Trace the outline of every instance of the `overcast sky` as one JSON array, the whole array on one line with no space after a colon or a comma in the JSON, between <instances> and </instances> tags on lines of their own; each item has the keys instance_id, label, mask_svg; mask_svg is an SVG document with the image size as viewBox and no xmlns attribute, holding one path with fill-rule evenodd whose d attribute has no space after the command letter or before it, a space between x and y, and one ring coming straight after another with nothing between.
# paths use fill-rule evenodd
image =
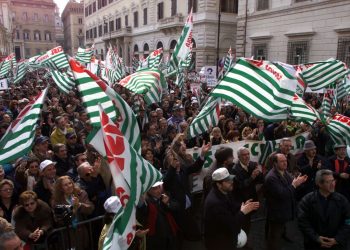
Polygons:
<instances>
[{"instance_id":1,"label":"overcast sky","mask_svg":"<svg viewBox=\"0 0 350 250\"><path fill-rule=\"evenodd\" d=\"M61 14L63 12L64 8L69 0L54 0L54 2L58 5L60 13ZM80 2L80 0L76 1L79 2Z\"/></svg>"}]
</instances>

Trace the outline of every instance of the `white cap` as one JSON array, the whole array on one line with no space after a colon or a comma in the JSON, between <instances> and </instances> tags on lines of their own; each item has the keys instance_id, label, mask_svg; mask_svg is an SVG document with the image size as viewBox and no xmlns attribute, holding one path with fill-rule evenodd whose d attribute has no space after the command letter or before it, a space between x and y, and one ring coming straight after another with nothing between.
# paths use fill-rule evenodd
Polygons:
<instances>
[{"instance_id":1,"label":"white cap","mask_svg":"<svg viewBox=\"0 0 350 250\"><path fill-rule=\"evenodd\" d=\"M109 213L113 213L116 214L121 209L122 205L118 196L111 196L105 201L104 206L105 211Z\"/></svg>"},{"instance_id":2,"label":"white cap","mask_svg":"<svg viewBox=\"0 0 350 250\"><path fill-rule=\"evenodd\" d=\"M43 171L47 166L51 165L55 165L56 163L57 162L53 162L50 160L44 160L44 161L40 163L40 171Z\"/></svg>"},{"instance_id":3,"label":"white cap","mask_svg":"<svg viewBox=\"0 0 350 250\"><path fill-rule=\"evenodd\" d=\"M219 168L213 172L212 176L212 180L215 181L232 180L233 180L235 176L234 175L230 175L227 169L225 168Z\"/></svg>"},{"instance_id":4,"label":"white cap","mask_svg":"<svg viewBox=\"0 0 350 250\"><path fill-rule=\"evenodd\" d=\"M153 184L152 188L159 186L163 184L163 181L157 181L157 182Z\"/></svg>"}]
</instances>

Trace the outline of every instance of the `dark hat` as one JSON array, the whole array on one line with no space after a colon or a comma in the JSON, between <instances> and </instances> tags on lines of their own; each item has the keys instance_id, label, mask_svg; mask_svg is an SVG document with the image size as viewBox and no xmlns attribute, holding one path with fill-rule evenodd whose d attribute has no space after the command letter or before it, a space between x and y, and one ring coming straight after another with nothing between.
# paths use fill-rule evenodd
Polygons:
<instances>
[{"instance_id":1,"label":"dark hat","mask_svg":"<svg viewBox=\"0 0 350 250\"><path fill-rule=\"evenodd\" d=\"M40 136L36 138L35 141L35 145L38 144L40 144L44 142L49 141L49 138L45 136Z\"/></svg>"},{"instance_id":2,"label":"dark hat","mask_svg":"<svg viewBox=\"0 0 350 250\"><path fill-rule=\"evenodd\" d=\"M229 147L222 147L220 148L216 151L214 157L215 155L215 159L219 162L223 162L229 158L229 157L233 157L233 149Z\"/></svg>"},{"instance_id":3,"label":"dark hat","mask_svg":"<svg viewBox=\"0 0 350 250\"><path fill-rule=\"evenodd\" d=\"M306 140L304 145L303 150L308 150L315 149L316 147L313 141L311 140Z\"/></svg>"},{"instance_id":4,"label":"dark hat","mask_svg":"<svg viewBox=\"0 0 350 250\"><path fill-rule=\"evenodd\" d=\"M74 137L75 136L76 138L77 134L76 136L75 132L70 132L68 133L64 136L68 139L70 139Z\"/></svg>"},{"instance_id":5,"label":"dark hat","mask_svg":"<svg viewBox=\"0 0 350 250\"><path fill-rule=\"evenodd\" d=\"M333 147L333 149L344 148L348 147L347 146L346 144L341 143L339 144L335 144Z\"/></svg>"}]
</instances>

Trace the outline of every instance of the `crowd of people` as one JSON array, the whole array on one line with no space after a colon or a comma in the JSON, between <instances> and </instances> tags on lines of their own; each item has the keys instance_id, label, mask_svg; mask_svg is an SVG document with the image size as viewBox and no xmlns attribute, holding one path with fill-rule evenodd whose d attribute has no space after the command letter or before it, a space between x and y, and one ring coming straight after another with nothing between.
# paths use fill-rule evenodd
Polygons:
<instances>
[{"instance_id":1,"label":"crowd of people","mask_svg":"<svg viewBox=\"0 0 350 250\"><path fill-rule=\"evenodd\" d=\"M345 145L334 144L321 122L310 124L290 120L277 123L269 123L248 114L230 102L221 103L218 126L210 128L207 132L194 138L189 138L187 131L190 123L200 110L199 104L211 90L204 87L201 98L192 94L189 87L184 97L173 83L169 82L170 93L163 96L161 103L145 106L142 99L116 84L113 89L135 110L141 132L141 155L163 174L163 180L157 183L142 197L137 209L137 226L136 235L129 249L165 250L180 250L186 241L200 241L203 237L206 249L235 250L241 229L249 236L244 249L251 249L255 246L249 237L252 213L266 206L266 234L267 250L281 250L284 240L292 240L286 229L287 224L297 220L300 229L304 236L305 249L346 249L350 231L350 167ZM13 162L0 166L0 249L20 249L21 241L28 246L44 242L53 228L63 226L65 222L60 220L61 210L69 208L72 214L69 222L79 234L79 239L70 239L75 249L89 249L86 228L76 226L79 222L105 214L105 225L94 229L99 235L102 229L99 250L114 215L119 209L111 183L111 175L105 161L85 139L93 128L76 90L70 91L68 95L59 92L50 79L43 79L36 73L29 73L20 86L11 86L8 90L0 92L0 137L4 135L11 122L15 120L21 110L49 83L50 87L35 134L35 139L31 152ZM281 139L278 150L272 153L262 165L250 160L250 150L241 147L237 153L239 159L234 159L233 150L226 143L247 140L267 141ZM190 177L202 170L206 155L213 145L221 145L215 154L215 162L203 182L203 193L192 194ZM308 131L311 138L304 143L304 153L296 155L291 154L292 143L289 137ZM319 94L305 94L305 100L316 109L320 108L321 102ZM199 157L195 159L185 151L194 147L201 148ZM338 111L333 108L332 113L341 112L345 115L350 115L350 106L342 105ZM9 244L17 244L17 248L8 248Z\"/></svg>"}]
</instances>

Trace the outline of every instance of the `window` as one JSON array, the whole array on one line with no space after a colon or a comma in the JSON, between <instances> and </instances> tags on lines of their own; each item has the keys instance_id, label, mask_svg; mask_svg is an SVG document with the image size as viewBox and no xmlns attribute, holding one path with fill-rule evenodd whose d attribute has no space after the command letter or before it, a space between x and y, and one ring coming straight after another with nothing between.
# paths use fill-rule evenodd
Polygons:
<instances>
[{"instance_id":1,"label":"window","mask_svg":"<svg viewBox=\"0 0 350 250\"><path fill-rule=\"evenodd\" d=\"M193 14L194 13L198 12L197 11L198 5L198 0L188 0L188 13L190 13L192 7Z\"/></svg>"},{"instance_id":2,"label":"window","mask_svg":"<svg viewBox=\"0 0 350 250\"><path fill-rule=\"evenodd\" d=\"M296 4L298 2L302 2L307 1L309 0L295 0Z\"/></svg>"},{"instance_id":3,"label":"window","mask_svg":"<svg viewBox=\"0 0 350 250\"><path fill-rule=\"evenodd\" d=\"M159 20L164 18L164 4L162 1L160 4L159 2L157 8L158 12L157 13L159 14L157 15L158 19Z\"/></svg>"},{"instance_id":4,"label":"window","mask_svg":"<svg viewBox=\"0 0 350 250\"><path fill-rule=\"evenodd\" d=\"M46 23L50 22L49 21L49 16L46 14L44 17L45 24Z\"/></svg>"},{"instance_id":5,"label":"window","mask_svg":"<svg viewBox=\"0 0 350 250\"><path fill-rule=\"evenodd\" d=\"M177 0L171 0L171 16L175 16L177 13Z\"/></svg>"},{"instance_id":6,"label":"window","mask_svg":"<svg viewBox=\"0 0 350 250\"><path fill-rule=\"evenodd\" d=\"M34 13L33 21L34 19L34 21L38 21L39 20L38 15L37 13Z\"/></svg>"},{"instance_id":7,"label":"window","mask_svg":"<svg viewBox=\"0 0 350 250\"><path fill-rule=\"evenodd\" d=\"M105 7L107 4L107 0L102 0L102 7Z\"/></svg>"},{"instance_id":8,"label":"window","mask_svg":"<svg viewBox=\"0 0 350 250\"><path fill-rule=\"evenodd\" d=\"M143 50L144 58L148 57L149 53L149 45L146 43L145 42Z\"/></svg>"},{"instance_id":9,"label":"window","mask_svg":"<svg viewBox=\"0 0 350 250\"><path fill-rule=\"evenodd\" d=\"M101 1L103 0L98 0L98 9L102 8L101 7Z\"/></svg>"},{"instance_id":10,"label":"window","mask_svg":"<svg viewBox=\"0 0 350 250\"><path fill-rule=\"evenodd\" d=\"M156 48L159 49L159 48L163 48L163 44L160 40L157 44Z\"/></svg>"},{"instance_id":11,"label":"window","mask_svg":"<svg viewBox=\"0 0 350 250\"><path fill-rule=\"evenodd\" d=\"M116 30L120 30L121 28L121 18L117 18L115 22L116 22Z\"/></svg>"},{"instance_id":12,"label":"window","mask_svg":"<svg viewBox=\"0 0 350 250\"><path fill-rule=\"evenodd\" d=\"M138 27L138 12L136 12L138 11L134 12L134 27Z\"/></svg>"},{"instance_id":13,"label":"window","mask_svg":"<svg viewBox=\"0 0 350 250\"><path fill-rule=\"evenodd\" d=\"M86 7L85 10L85 17L89 16L88 15L88 7Z\"/></svg>"},{"instance_id":14,"label":"window","mask_svg":"<svg viewBox=\"0 0 350 250\"><path fill-rule=\"evenodd\" d=\"M109 3L112 3L113 1L114 0L109 0Z\"/></svg>"},{"instance_id":15,"label":"window","mask_svg":"<svg viewBox=\"0 0 350 250\"><path fill-rule=\"evenodd\" d=\"M267 45L265 44L255 44L257 45L253 45L253 51L254 59L257 60L267 60Z\"/></svg>"},{"instance_id":16,"label":"window","mask_svg":"<svg viewBox=\"0 0 350 250\"><path fill-rule=\"evenodd\" d=\"M143 11L143 24L146 25L147 25L147 8L144 8Z\"/></svg>"},{"instance_id":17,"label":"window","mask_svg":"<svg viewBox=\"0 0 350 250\"><path fill-rule=\"evenodd\" d=\"M108 24L105 20L104 27L104 34L108 33Z\"/></svg>"},{"instance_id":18,"label":"window","mask_svg":"<svg viewBox=\"0 0 350 250\"><path fill-rule=\"evenodd\" d=\"M93 32L93 37L96 38L97 38L97 27L94 27Z\"/></svg>"},{"instance_id":19,"label":"window","mask_svg":"<svg viewBox=\"0 0 350 250\"><path fill-rule=\"evenodd\" d=\"M177 43L177 41L176 40L172 40L170 44L170 51L173 51Z\"/></svg>"},{"instance_id":20,"label":"window","mask_svg":"<svg viewBox=\"0 0 350 250\"><path fill-rule=\"evenodd\" d=\"M86 39L89 39L90 38L90 34L89 36L90 33L89 30L87 31L86 32Z\"/></svg>"},{"instance_id":21,"label":"window","mask_svg":"<svg viewBox=\"0 0 350 250\"><path fill-rule=\"evenodd\" d=\"M29 31L24 31L23 34L23 39L25 40L29 40L30 39L29 36Z\"/></svg>"},{"instance_id":22,"label":"window","mask_svg":"<svg viewBox=\"0 0 350 250\"><path fill-rule=\"evenodd\" d=\"M2 13L0 13L0 24L4 24Z\"/></svg>"},{"instance_id":23,"label":"window","mask_svg":"<svg viewBox=\"0 0 350 250\"><path fill-rule=\"evenodd\" d=\"M78 22L79 24L83 24L83 19L82 18L78 18Z\"/></svg>"},{"instance_id":24,"label":"window","mask_svg":"<svg viewBox=\"0 0 350 250\"><path fill-rule=\"evenodd\" d=\"M42 39L41 38L40 31L34 31L34 40L38 41Z\"/></svg>"},{"instance_id":25,"label":"window","mask_svg":"<svg viewBox=\"0 0 350 250\"><path fill-rule=\"evenodd\" d=\"M45 40L47 41L51 41L51 34L48 32L46 32L45 35Z\"/></svg>"},{"instance_id":26,"label":"window","mask_svg":"<svg viewBox=\"0 0 350 250\"><path fill-rule=\"evenodd\" d=\"M291 41L289 42L288 43L288 48L287 63L289 64L293 64L295 65L308 62L309 46L309 42L307 41Z\"/></svg>"},{"instance_id":27,"label":"window","mask_svg":"<svg viewBox=\"0 0 350 250\"><path fill-rule=\"evenodd\" d=\"M237 13L238 11L238 0L221 0L221 12L230 13Z\"/></svg>"},{"instance_id":28,"label":"window","mask_svg":"<svg viewBox=\"0 0 350 250\"><path fill-rule=\"evenodd\" d=\"M92 9L93 7L93 13L96 12L96 2L93 2L92 7L93 5Z\"/></svg>"},{"instance_id":29,"label":"window","mask_svg":"<svg viewBox=\"0 0 350 250\"><path fill-rule=\"evenodd\" d=\"M82 35L83 33L82 29L79 29L79 35Z\"/></svg>"},{"instance_id":30,"label":"window","mask_svg":"<svg viewBox=\"0 0 350 250\"><path fill-rule=\"evenodd\" d=\"M23 20L26 21L28 20L27 12L23 12L22 17Z\"/></svg>"},{"instance_id":31,"label":"window","mask_svg":"<svg viewBox=\"0 0 350 250\"><path fill-rule=\"evenodd\" d=\"M134 54L138 53L139 49L138 50L138 45L136 43L134 46Z\"/></svg>"},{"instance_id":32,"label":"window","mask_svg":"<svg viewBox=\"0 0 350 250\"><path fill-rule=\"evenodd\" d=\"M92 13L92 4L90 4L88 8L89 8L89 15L93 14Z\"/></svg>"},{"instance_id":33,"label":"window","mask_svg":"<svg viewBox=\"0 0 350 250\"><path fill-rule=\"evenodd\" d=\"M100 38L102 35L102 25L99 25L98 29L99 31L98 30L99 36Z\"/></svg>"},{"instance_id":34,"label":"window","mask_svg":"<svg viewBox=\"0 0 350 250\"><path fill-rule=\"evenodd\" d=\"M25 48L25 57L28 58L30 57L30 48Z\"/></svg>"},{"instance_id":35,"label":"window","mask_svg":"<svg viewBox=\"0 0 350 250\"><path fill-rule=\"evenodd\" d=\"M16 39L20 39L20 31L18 30L16 30Z\"/></svg>"},{"instance_id":36,"label":"window","mask_svg":"<svg viewBox=\"0 0 350 250\"><path fill-rule=\"evenodd\" d=\"M114 31L114 20L113 20L109 22L109 28L110 32Z\"/></svg>"},{"instance_id":37,"label":"window","mask_svg":"<svg viewBox=\"0 0 350 250\"><path fill-rule=\"evenodd\" d=\"M350 37L342 37L338 39L337 57L337 59L338 59L344 62L349 66L350 64Z\"/></svg>"},{"instance_id":38,"label":"window","mask_svg":"<svg viewBox=\"0 0 350 250\"><path fill-rule=\"evenodd\" d=\"M125 27L129 26L128 23L128 15L126 15L125 18Z\"/></svg>"},{"instance_id":39,"label":"window","mask_svg":"<svg viewBox=\"0 0 350 250\"><path fill-rule=\"evenodd\" d=\"M269 7L269 0L257 0L257 10L259 11L263 10L267 10Z\"/></svg>"}]
</instances>

